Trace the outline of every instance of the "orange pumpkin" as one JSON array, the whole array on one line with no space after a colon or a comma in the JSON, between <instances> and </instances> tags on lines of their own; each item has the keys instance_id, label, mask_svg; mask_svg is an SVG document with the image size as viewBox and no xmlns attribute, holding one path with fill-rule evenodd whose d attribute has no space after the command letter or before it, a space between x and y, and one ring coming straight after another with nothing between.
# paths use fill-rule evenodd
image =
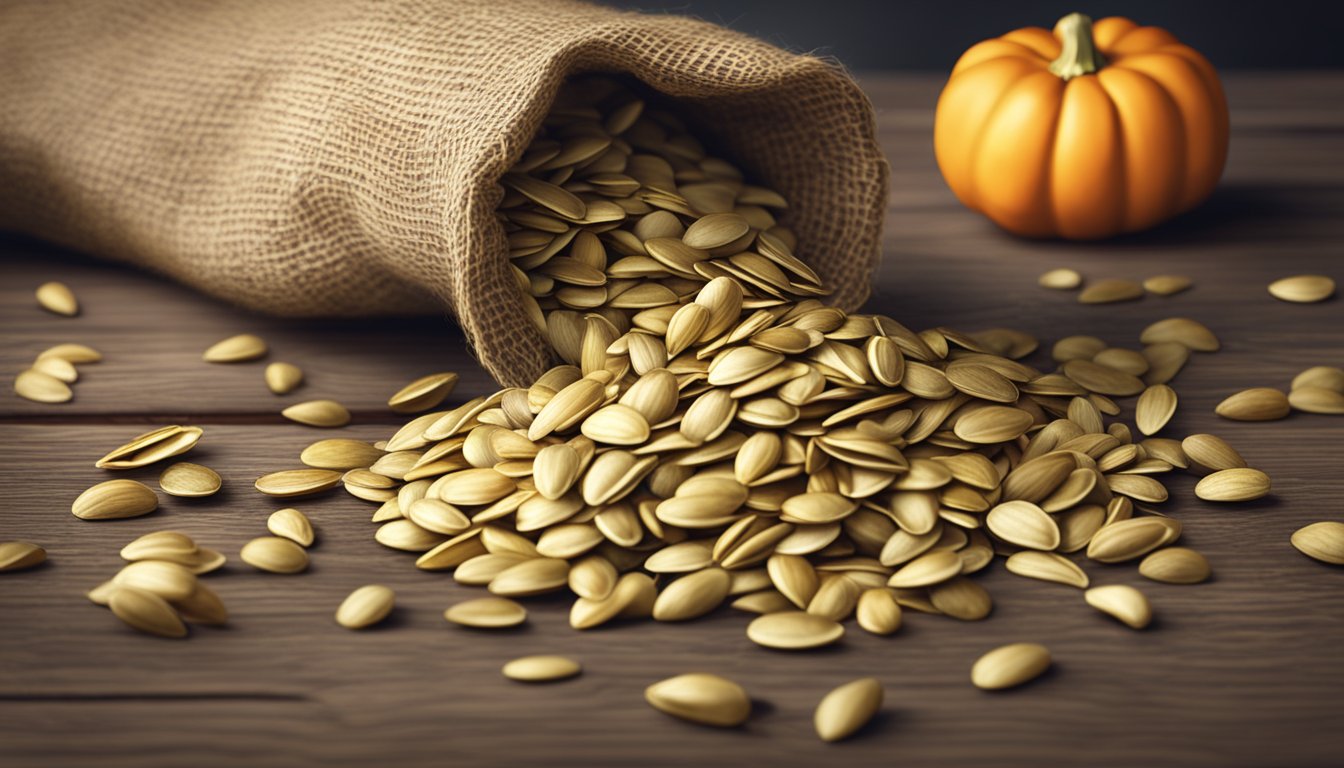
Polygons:
<instances>
[{"instance_id":1,"label":"orange pumpkin","mask_svg":"<svg viewBox=\"0 0 1344 768\"><path fill-rule=\"evenodd\" d=\"M1216 71L1203 56L1158 27L1141 27L1127 19L1111 16L1095 23L1080 13L1062 18L1052 33L1037 27L1023 28L973 46L960 57L938 101L935 125L935 152L943 177L963 204L988 216L1005 229L1024 236L1093 239L1142 230L1198 205L1210 194L1222 173L1228 145L1228 108Z\"/></svg>"}]
</instances>

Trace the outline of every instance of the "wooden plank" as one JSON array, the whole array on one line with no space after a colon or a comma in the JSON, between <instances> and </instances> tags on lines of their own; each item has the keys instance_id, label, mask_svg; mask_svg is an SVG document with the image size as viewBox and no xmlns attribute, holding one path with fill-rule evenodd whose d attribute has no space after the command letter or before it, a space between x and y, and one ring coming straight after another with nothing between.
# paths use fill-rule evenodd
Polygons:
<instances>
[{"instance_id":1,"label":"wooden plank","mask_svg":"<svg viewBox=\"0 0 1344 768\"><path fill-rule=\"evenodd\" d=\"M220 470L228 490L217 499L168 500L150 517L99 524L71 517L67 506L78 489L107 475L90 465L98 451L126 435L126 425L65 428L12 424L0 449L0 531L46 544L52 561L36 571L7 575L0 597L1 720L8 758L26 766L59 755L61 764L176 766L198 750L264 764L294 761L503 764L625 765L768 756L782 764L823 764L838 753L868 765L891 753L914 765L1059 764L1136 765L1318 764L1334 756L1344 713L1333 690L1344 671L1344 655L1335 641L1344 629L1344 595L1337 570L1305 560L1286 544L1290 531L1330 510L1343 489L1324 429L1301 421L1291 430L1261 428L1254 453L1284 490L1272 499L1226 509L1191 502L1190 481L1181 478L1172 511L1186 524L1186 540L1211 558L1217 578L1197 587L1146 583L1131 567L1084 564L1097 583L1129 583L1149 593L1159 617L1153 629L1137 634L1092 611L1075 589L1016 578L997 566L981 580L997 600L993 619L972 625L910 613L898 635L879 639L853 628L840 647L819 653L791 654L757 649L742 635L748 616L727 610L688 625L631 624L581 634L568 628L566 599L529 600L529 626L497 636L450 627L439 615L449 604L484 592L411 567L412 556L388 551L372 541L371 506L338 492L292 503L311 515L320 534L309 573L291 577L260 574L238 561L236 553L279 504L250 491L259 471L294 465L294 455L318 431L295 426L203 425L207 433L194 457ZM230 566L207 579L233 612L229 629L197 629L187 643L148 638L125 628L81 593L116 572L118 547L142 533L178 529L231 555ZM641 689L652 681L688 670L718 671L739 680L759 701L759 715L740 733L693 727L666 718L641 703ZM811 735L810 711L826 689L860 675L876 675L886 683L889 704L879 724L836 753ZM985 649L1016 640L1046 641L1059 662L1053 675L1016 694L986 694L968 685L969 664ZM342 630L330 618L345 593L366 582L394 587L401 603L390 626L361 634ZM497 672L502 663L521 654L573 654L588 670L574 682L536 688L508 683ZM129 473L152 483L153 470ZM371 426L352 433L376 438Z\"/></svg>"},{"instance_id":2,"label":"wooden plank","mask_svg":"<svg viewBox=\"0 0 1344 768\"><path fill-rule=\"evenodd\" d=\"M1202 318L1223 338L1224 352L1196 356L1177 381L1182 400L1171 434L1217 431L1275 479L1276 493L1260 503L1217 508L1194 501L1189 477L1177 480L1166 510L1186 523L1186 541L1214 561L1215 581L1191 588L1147 583L1129 567L1088 567L1097 583L1134 583L1150 595L1160 619L1151 630L1136 634L1095 613L1069 588L1020 580L996 567L981 581L997 599L994 617L975 626L913 614L895 638L873 638L854 628L839 649L800 655L764 651L742 636L747 617L728 610L683 626L636 624L580 634L567 628L565 600L532 600L529 627L495 637L449 627L439 614L454 601L483 593L411 568L410 559L373 543L369 506L338 493L293 503L313 517L321 533L311 572L294 578L258 574L237 561L236 551L279 505L249 488L261 472L294 466L304 444L328 435L382 438L399 419L383 403L399 383L432 370L455 369L465 377L455 401L491 388L442 319L297 321L261 317L229 308L161 279L13 238L0 245L0 374L10 377L49 344L79 340L104 350L108 361L88 368L71 405L46 406L0 397L0 537L33 539L49 547L53 561L38 570L0 577L0 763L22 765L342 764L601 765L720 763L968 765L1314 766L1337 761L1344 710L1335 690L1344 668L1344 595L1337 570L1305 559L1286 543L1292 530L1316 519L1338 518L1340 420L1300 414L1273 424L1235 424L1214 417L1212 405L1243 386L1280 386L1304 366L1344 362L1344 301L1304 307L1276 302L1263 291L1268 280L1299 271L1338 273L1338 244L1343 241L1344 75L1229 76L1235 133L1225 182L1205 208L1151 233L1099 245L1017 241L956 204L933 165L929 142L938 77L865 77L894 174L884 262L870 307L920 327L1017 327L1046 339L1086 332L1132 348L1146 323L1172 314ZM143 532L183 529L234 558L224 573L209 579L234 612L229 629L203 629L181 644L136 635L82 595L117 569L119 546ZM191 457L222 472L227 492L200 502L169 501L151 517L108 523L79 522L67 511L75 494L107 475L92 468L92 459L146 427L169 420L199 423L208 433ZM742 732L699 728L668 719L640 702L644 685L690 669L721 672L741 681L758 700L758 712ZM1093 277L1188 273L1198 286L1184 295L1099 308L1035 287L1036 274L1067 262ZM822 746L811 733L811 709L832 686L868 673L884 680L889 702L879 722L845 746ZM1014 640L1042 640L1056 652L1057 670L1027 690L1005 695L982 694L967 683L969 664L985 649ZM311 384L283 399L263 389L260 364L215 367L198 361L205 345L241 330L263 334L279 358L304 366ZM365 582L393 585L402 604L391 626L365 633L342 631L330 617L343 595ZM564 685L525 687L503 681L497 668L509 658L538 651L574 654L589 671ZM335 434L280 422L281 403L332 396L356 409L356 424ZM78 319L61 319L33 308L31 288L54 277L74 285L88 311Z\"/></svg>"}]
</instances>

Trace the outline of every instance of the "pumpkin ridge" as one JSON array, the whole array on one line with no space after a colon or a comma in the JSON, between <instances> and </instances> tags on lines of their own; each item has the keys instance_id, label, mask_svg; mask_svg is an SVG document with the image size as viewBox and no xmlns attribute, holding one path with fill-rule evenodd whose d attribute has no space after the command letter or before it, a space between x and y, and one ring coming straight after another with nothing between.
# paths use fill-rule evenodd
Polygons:
<instances>
[{"instance_id":1,"label":"pumpkin ridge","mask_svg":"<svg viewBox=\"0 0 1344 768\"><path fill-rule=\"evenodd\" d=\"M973 139L970 144L971 148L970 156L966 166L973 179L983 144L984 134L995 115L1015 86L1022 80L1036 72L1028 71L1012 81L1012 85L996 92L993 104L976 127ZM984 212L979 203L979 185L972 182L964 192L963 204L975 211ZM990 61L1014 58L1006 56L984 61L961 73L964 75Z\"/></svg>"},{"instance_id":2,"label":"pumpkin ridge","mask_svg":"<svg viewBox=\"0 0 1344 768\"><path fill-rule=\"evenodd\" d=\"M1131 67L1114 67L1150 84L1169 105L1176 121L1176 129L1180 138L1178 142L1182 155L1188 142L1186 127L1179 105L1163 83L1145 72ZM1107 85L1106 80L1111 78L1101 78L1102 85L1115 106L1117 117L1120 121L1122 129L1119 134L1122 145L1122 158L1127 160L1130 153L1130 133L1124 129L1125 123L1124 119L1125 110L1121 108L1122 101L1115 98L1115 90L1120 84ZM1132 222L1128 221L1129 206L1125 205L1126 217L1121 219L1121 232L1139 231L1155 225L1161 218L1156 221L1138 221ZM1173 175L1178 194L1170 195L1169 205L1174 206L1180 202L1186 181L1185 169L1183 165L1178 173ZM1122 169L1127 185L1131 179L1127 164Z\"/></svg>"}]
</instances>

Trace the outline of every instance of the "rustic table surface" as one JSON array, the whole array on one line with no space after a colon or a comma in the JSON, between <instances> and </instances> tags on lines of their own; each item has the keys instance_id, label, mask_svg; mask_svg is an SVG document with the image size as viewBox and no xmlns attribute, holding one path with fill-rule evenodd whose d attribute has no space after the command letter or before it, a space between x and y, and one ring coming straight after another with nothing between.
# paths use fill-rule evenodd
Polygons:
<instances>
[{"instance_id":1,"label":"rustic table surface","mask_svg":"<svg viewBox=\"0 0 1344 768\"><path fill-rule=\"evenodd\" d=\"M331 396L350 405L356 420L340 434L381 440L399 420L383 404L397 383L443 368L464 373L456 398L491 388L444 320L295 322L244 313L152 276L16 239L0 243L0 374L9 379L49 344L76 340L102 349L106 362L85 368L73 402L56 407L0 396L0 538L34 540L49 549L50 561L39 569L0 576L0 765L561 765L798 764L1208 766L1326 766L1344 762L1344 570L1308 560L1289 547L1289 534L1310 521L1344 517L1343 419L1305 414L1261 425L1225 422L1212 413L1221 397L1249 386L1285 387L1296 372L1313 364L1344 364L1344 301L1295 306L1271 299L1263 288L1272 278L1309 271L1344 277L1344 76L1336 74L1228 75L1234 131L1224 183L1203 208L1154 232L1100 245L1013 240L957 204L936 173L929 140L939 81L929 77L865 77L893 169L884 263L870 305L915 327L1020 328L1046 341L1077 332L1133 347L1146 323L1175 314L1202 319L1222 337L1223 351L1195 357L1176 381L1182 404L1169 434L1216 431L1274 479L1275 492L1261 502L1215 507L1194 499L1190 477L1178 477L1165 510L1186 523L1185 542L1207 554L1216 572L1212 582L1187 588L1146 582L1130 566L1085 565L1095 583L1133 583L1149 595L1158 618L1146 631L1134 632L1088 608L1072 588L1016 578L995 565L981 580L996 598L992 618L972 624L908 612L904 628L888 639L853 630L837 648L802 655L766 651L744 638L746 615L727 609L687 625L635 624L582 633L569 629L565 599L533 600L527 628L498 635L462 630L442 620L444 607L482 592L412 567L412 557L375 544L368 505L339 492L298 503L320 531L309 572L295 577L262 575L235 558L278 505L250 488L259 473L295 466L302 446L329 433L281 421L281 403ZM209 582L231 608L227 629L196 628L185 643L137 635L83 596L119 567L118 548L142 532L181 529L232 558ZM82 522L68 513L73 497L107 475L91 462L123 439L165 422L198 424L207 434L190 457L221 472L226 491L198 502L168 498L151 517L105 523ZM678 722L644 705L641 691L654 680L695 669L726 674L745 686L758 704L748 726L723 731ZM1187 273L1197 287L1178 296L1093 308L1034 285L1039 272L1065 263L1094 278ZM888 700L878 718L850 742L826 746L812 734L812 709L826 690L863 674L881 678ZM968 684L969 665L985 650L1010 641L1043 641L1057 658L1052 673L1019 691L990 695ZM246 330L269 340L272 360L293 361L309 374L305 387L281 399L264 389L260 363L223 367L199 362L207 344ZM369 582L395 587L400 605L386 626L358 634L337 627L331 613L348 591ZM530 687L501 678L502 662L532 653L566 653L584 662L585 675L565 683ZM31 291L48 278L66 281L83 301L84 314L68 320L38 310ZM153 484L152 467L128 474Z\"/></svg>"}]
</instances>

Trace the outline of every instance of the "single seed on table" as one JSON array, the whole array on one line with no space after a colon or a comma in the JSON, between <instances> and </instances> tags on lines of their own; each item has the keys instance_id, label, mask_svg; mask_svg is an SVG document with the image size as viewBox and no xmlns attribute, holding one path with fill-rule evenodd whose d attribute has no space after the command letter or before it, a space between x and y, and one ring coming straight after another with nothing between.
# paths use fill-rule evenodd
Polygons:
<instances>
[{"instance_id":1,"label":"single seed on table","mask_svg":"<svg viewBox=\"0 0 1344 768\"><path fill-rule=\"evenodd\" d=\"M1174 342L1179 343L1194 351L1213 352L1220 348L1220 344L1216 336L1203 324L1188 318L1175 317L1158 321L1146 327L1140 334L1141 343L1148 345L1166 342Z\"/></svg>"},{"instance_id":2,"label":"single seed on table","mask_svg":"<svg viewBox=\"0 0 1344 768\"><path fill-rule=\"evenodd\" d=\"M210 496L219 491L222 484L220 476L210 468L201 465L185 462L178 462L168 467L160 474L159 481L160 488L166 493L173 496L193 498Z\"/></svg>"},{"instance_id":3,"label":"single seed on table","mask_svg":"<svg viewBox=\"0 0 1344 768\"><path fill-rule=\"evenodd\" d=\"M523 623L527 617L527 611L523 606L512 600L500 597L483 597L469 600L456 604L445 611L444 616L447 621L463 626L489 629L513 627Z\"/></svg>"},{"instance_id":4,"label":"single seed on table","mask_svg":"<svg viewBox=\"0 0 1344 768\"><path fill-rule=\"evenodd\" d=\"M1310 413L1335 415L1344 414L1344 393L1322 387L1312 386L1301 386L1291 390L1288 396L1288 400L1291 406L1297 410Z\"/></svg>"},{"instance_id":5,"label":"single seed on table","mask_svg":"<svg viewBox=\"0 0 1344 768\"><path fill-rule=\"evenodd\" d=\"M73 398L73 392L67 383L47 373L31 368L21 372L15 377L14 390L20 397L31 401L48 404L55 404L67 402Z\"/></svg>"},{"instance_id":6,"label":"single seed on table","mask_svg":"<svg viewBox=\"0 0 1344 768\"><path fill-rule=\"evenodd\" d=\"M1215 413L1224 418L1240 421L1259 421L1276 420L1286 417L1291 411L1290 401L1284 393L1276 389L1261 387L1257 387L1238 392L1226 398L1215 407Z\"/></svg>"},{"instance_id":7,"label":"single seed on table","mask_svg":"<svg viewBox=\"0 0 1344 768\"><path fill-rule=\"evenodd\" d=\"M95 349L86 345L75 343L62 343L49 348L40 353L37 358L54 357L63 359L75 364L96 363L102 361L102 354Z\"/></svg>"},{"instance_id":8,"label":"single seed on table","mask_svg":"<svg viewBox=\"0 0 1344 768\"><path fill-rule=\"evenodd\" d=\"M873 677L856 680L833 689L819 703L814 714L814 728L822 741L833 742L845 739L859 730L871 720L881 707L883 699L882 685Z\"/></svg>"},{"instance_id":9,"label":"single seed on table","mask_svg":"<svg viewBox=\"0 0 1344 768\"><path fill-rule=\"evenodd\" d=\"M689 673L669 678L650 685L645 691L646 701L655 708L669 715L700 724L722 727L733 727L741 725L748 719L751 709L751 700L740 685L716 675L704 673Z\"/></svg>"},{"instance_id":10,"label":"single seed on table","mask_svg":"<svg viewBox=\"0 0 1344 768\"><path fill-rule=\"evenodd\" d=\"M307 466L319 469L344 471L371 466L384 456L385 452L364 441L347 438L330 438L314 442L303 450L300 456L300 461Z\"/></svg>"},{"instance_id":11,"label":"single seed on table","mask_svg":"<svg viewBox=\"0 0 1344 768\"><path fill-rule=\"evenodd\" d=\"M1250 468L1235 468L1216 471L1206 476L1197 483L1195 491L1197 497L1207 501L1230 502L1248 501L1258 499L1268 494L1271 489L1270 479L1264 472Z\"/></svg>"},{"instance_id":12,"label":"single seed on table","mask_svg":"<svg viewBox=\"0 0 1344 768\"><path fill-rule=\"evenodd\" d=\"M274 394L281 395L289 393L302 384L304 376L301 368L286 362L273 362L268 365L264 372L264 380L267 386Z\"/></svg>"},{"instance_id":13,"label":"single seed on table","mask_svg":"<svg viewBox=\"0 0 1344 768\"><path fill-rule=\"evenodd\" d=\"M1135 421L1140 431L1145 435L1153 435L1160 431L1175 413L1177 406L1177 396L1174 390L1164 384L1156 384L1146 388L1139 397L1135 409Z\"/></svg>"},{"instance_id":14,"label":"single seed on table","mask_svg":"<svg viewBox=\"0 0 1344 768\"><path fill-rule=\"evenodd\" d=\"M1082 290L1078 297L1079 303L1088 304L1096 304L1120 302L1142 298L1144 290L1140 284L1131 280L1112 278L1108 278L1091 283Z\"/></svg>"},{"instance_id":15,"label":"single seed on table","mask_svg":"<svg viewBox=\"0 0 1344 768\"><path fill-rule=\"evenodd\" d=\"M342 472L319 469L295 469L270 473L259 478L254 484L256 489L264 494L276 497L290 497L311 494L331 489L342 481Z\"/></svg>"},{"instance_id":16,"label":"single seed on table","mask_svg":"<svg viewBox=\"0 0 1344 768\"><path fill-rule=\"evenodd\" d=\"M1146 278L1143 282L1144 289L1151 293L1162 296L1167 296L1182 292L1190 288L1193 283L1189 277L1178 275L1167 275L1163 274Z\"/></svg>"},{"instance_id":17,"label":"single seed on table","mask_svg":"<svg viewBox=\"0 0 1344 768\"><path fill-rule=\"evenodd\" d=\"M1151 607L1146 597L1138 590L1127 585L1107 585L1088 589L1084 595L1086 602L1096 609L1113 617L1134 629L1143 629L1151 622Z\"/></svg>"},{"instance_id":18,"label":"single seed on table","mask_svg":"<svg viewBox=\"0 0 1344 768\"><path fill-rule=\"evenodd\" d=\"M353 630L363 629L383 621L393 609L395 604L395 595L393 590L381 585L366 585L355 590L346 597L335 613L335 619L342 626Z\"/></svg>"},{"instance_id":19,"label":"single seed on table","mask_svg":"<svg viewBox=\"0 0 1344 768\"><path fill-rule=\"evenodd\" d=\"M126 479L117 479L101 482L87 489L76 498L72 505L72 512L75 516L85 520L121 519L141 516L153 512L158 507L158 498L154 491L147 486L137 481Z\"/></svg>"},{"instance_id":20,"label":"single seed on table","mask_svg":"<svg viewBox=\"0 0 1344 768\"><path fill-rule=\"evenodd\" d=\"M274 511L267 519L267 530L274 535L294 542L306 548L312 545L314 540L314 532L310 521L303 513L296 509L290 508L285 508Z\"/></svg>"},{"instance_id":21,"label":"single seed on table","mask_svg":"<svg viewBox=\"0 0 1344 768\"><path fill-rule=\"evenodd\" d=\"M1294 547L1307 556L1322 562L1338 565L1344 565L1344 523L1332 521L1324 521L1311 524L1297 530L1291 537L1291 542Z\"/></svg>"},{"instance_id":22,"label":"single seed on table","mask_svg":"<svg viewBox=\"0 0 1344 768\"><path fill-rule=\"evenodd\" d=\"M1043 273L1038 279L1038 285L1047 288L1061 290L1072 290L1078 288L1082 283L1082 275L1075 270L1067 268L1056 268Z\"/></svg>"},{"instance_id":23,"label":"single seed on table","mask_svg":"<svg viewBox=\"0 0 1344 768\"><path fill-rule=\"evenodd\" d=\"M65 316L76 316L79 312L79 303L70 288L63 283L52 281L40 285L35 292L36 299L41 307L50 312Z\"/></svg>"},{"instance_id":24,"label":"single seed on table","mask_svg":"<svg viewBox=\"0 0 1344 768\"><path fill-rule=\"evenodd\" d=\"M1145 577L1155 581L1172 584L1196 584L1207 580L1212 572L1207 560L1200 552L1184 547L1168 547L1151 553L1143 559L1139 566L1139 573Z\"/></svg>"},{"instance_id":25,"label":"single seed on table","mask_svg":"<svg viewBox=\"0 0 1344 768\"><path fill-rule=\"evenodd\" d=\"M333 400L324 400L306 401L292 405L282 410L282 416L292 421L309 426L325 428L337 428L347 425L351 419L349 411L341 404Z\"/></svg>"},{"instance_id":26,"label":"single seed on table","mask_svg":"<svg viewBox=\"0 0 1344 768\"><path fill-rule=\"evenodd\" d=\"M46 560L46 552L44 548L38 545L22 541L5 541L0 543L0 572L17 571L37 566Z\"/></svg>"},{"instance_id":27,"label":"single seed on table","mask_svg":"<svg viewBox=\"0 0 1344 768\"><path fill-rule=\"evenodd\" d=\"M95 463L95 467L103 469L129 469L143 466L184 453L196 445L203 434L203 430L197 427L185 427L177 425L170 425L140 435L123 445L111 451Z\"/></svg>"},{"instance_id":28,"label":"single seed on table","mask_svg":"<svg viewBox=\"0 0 1344 768\"><path fill-rule=\"evenodd\" d=\"M828 645L840 639L845 633L844 627L836 621L802 611L788 611L759 616L748 625L747 634L749 639L761 646L785 650L804 650Z\"/></svg>"},{"instance_id":29,"label":"single seed on table","mask_svg":"<svg viewBox=\"0 0 1344 768\"><path fill-rule=\"evenodd\" d=\"M999 647L986 653L975 662L971 671L971 680L975 686L985 690L1000 690L1019 686L1039 676L1047 670L1051 663L1050 653L1045 646L1033 643L1014 643Z\"/></svg>"},{"instance_id":30,"label":"single seed on table","mask_svg":"<svg viewBox=\"0 0 1344 768\"><path fill-rule=\"evenodd\" d=\"M132 628L145 633L170 638L182 638L187 636L187 628L175 610L164 598L144 590L122 586L112 590L108 598L108 605L114 615Z\"/></svg>"},{"instance_id":31,"label":"single seed on table","mask_svg":"<svg viewBox=\"0 0 1344 768\"><path fill-rule=\"evenodd\" d=\"M1272 296L1283 301L1297 303L1313 303L1325 300L1333 295L1335 291L1335 283L1333 279L1322 275L1297 275L1276 280L1268 285L1268 291Z\"/></svg>"},{"instance_id":32,"label":"single seed on table","mask_svg":"<svg viewBox=\"0 0 1344 768\"><path fill-rule=\"evenodd\" d=\"M206 350L201 358L205 361L213 363L231 363L251 361L266 356L268 348L264 340L252 334L240 334L217 342Z\"/></svg>"},{"instance_id":33,"label":"single seed on table","mask_svg":"<svg viewBox=\"0 0 1344 768\"><path fill-rule=\"evenodd\" d=\"M557 681L577 676L582 669L580 664L566 657L553 655L537 655L515 659L505 664L502 669L503 676L516 681L536 683Z\"/></svg>"},{"instance_id":34,"label":"single seed on table","mask_svg":"<svg viewBox=\"0 0 1344 768\"><path fill-rule=\"evenodd\" d=\"M451 372L441 372L427 375L413 381L391 396L388 401L389 408L399 413L415 413L436 407L451 393L459 379L458 374Z\"/></svg>"},{"instance_id":35,"label":"single seed on table","mask_svg":"<svg viewBox=\"0 0 1344 768\"><path fill-rule=\"evenodd\" d=\"M1023 577L1058 583L1085 589L1089 586L1089 578L1078 565L1054 552L1028 551L1013 553L1007 558L1005 565L1008 571Z\"/></svg>"},{"instance_id":36,"label":"single seed on table","mask_svg":"<svg viewBox=\"0 0 1344 768\"><path fill-rule=\"evenodd\" d=\"M308 554L302 547L290 540L274 536L266 536L253 539L243 546L239 554L243 561L261 570L279 574L294 574L306 570L309 564Z\"/></svg>"}]
</instances>

